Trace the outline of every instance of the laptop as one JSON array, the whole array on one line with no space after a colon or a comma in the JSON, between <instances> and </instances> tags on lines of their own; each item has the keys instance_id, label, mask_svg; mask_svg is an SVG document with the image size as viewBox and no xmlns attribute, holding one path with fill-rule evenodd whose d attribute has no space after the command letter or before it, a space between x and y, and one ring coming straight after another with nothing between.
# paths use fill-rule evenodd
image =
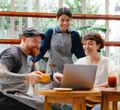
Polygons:
<instances>
[{"instance_id":1,"label":"laptop","mask_svg":"<svg viewBox=\"0 0 120 110\"><path fill-rule=\"evenodd\" d=\"M89 90L93 88L94 87L94 83L97 69L97 65L83 65L69 64L65 64L64 66L63 77L61 83L61 87L66 88L72 88L74 90Z\"/></svg>"}]
</instances>

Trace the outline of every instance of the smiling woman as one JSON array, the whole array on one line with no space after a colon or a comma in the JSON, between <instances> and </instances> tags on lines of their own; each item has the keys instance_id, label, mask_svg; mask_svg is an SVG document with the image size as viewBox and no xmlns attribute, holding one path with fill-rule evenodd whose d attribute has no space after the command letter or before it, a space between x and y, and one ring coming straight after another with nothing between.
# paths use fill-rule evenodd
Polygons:
<instances>
[{"instance_id":1,"label":"smiling woman","mask_svg":"<svg viewBox=\"0 0 120 110\"><path fill-rule=\"evenodd\" d=\"M85 55L81 42L81 36L80 38L79 33L70 27L71 25L71 20L72 14L69 8L63 7L58 10L57 15L58 26L57 27L48 29L48 31L46 33L46 39L42 42L40 50L40 53L36 60L37 61L41 59L47 51L48 50L50 49L50 53L48 63L48 65L50 64L54 64L56 65L54 69L59 72L63 73L64 64L67 63L73 63L72 58L72 54L76 54L74 55L78 58L86 56ZM52 71L48 66L47 69L47 73L50 73Z\"/></svg>"},{"instance_id":2,"label":"smiling woman","mask_svg":"<svg viewBox=\"0 0 120 110\"><path fill-rule=\"evenodd\" d=\"M47 64L47 69L46 73L48 73L54 75L55 70L56 71L60 71L58 72L63 73L64 65L66 63L73 63L72 58L72 54L73 54L78 58L84 57L85 55L81 42L81 37L78 32L74 29L71 28L71 20L72 14L70 9L65 7L63 7L58 9L57 16L56 16L58 24L55 28L51 28L47 30L46 34L46 38L42 41L40 51L40 53L36 59L36 61L40 60L44 55L47 51L48 49L50 54L49 57ZM54 81L49 85L48 84L47 88L52 88L61 86ZM58 107L54 109L57 110L60 108Z\"/></svg>"},{"instance_id":3,"label":"smiling woman","mask_svg":"<svg viewBox=\"0 0 120 110\"><path fill-rule=\"evenodd\" d=\"M104 87L108 85L107 82L108 75L109 71L110 63L108 58L104 56L100 56L99 53L104 46L104 41L99 33L91 32L87 33L83 38L83 47L85 51L86 55L86 57L78 59L75 64L82 64L89 65L89 64L93 65L97 65L97 70L95 80L94 87ZM87 102L92 102L92 103L88 103L89 107L88 105L88 108L90 107L90 108L94 107L94 104L98 104L96 103L101 102L97 100L97 102L96 102L96 98L91 97L87 99L89 101ZM88 110L90 109L86 109Z\"/></svg>"}]
</instances>

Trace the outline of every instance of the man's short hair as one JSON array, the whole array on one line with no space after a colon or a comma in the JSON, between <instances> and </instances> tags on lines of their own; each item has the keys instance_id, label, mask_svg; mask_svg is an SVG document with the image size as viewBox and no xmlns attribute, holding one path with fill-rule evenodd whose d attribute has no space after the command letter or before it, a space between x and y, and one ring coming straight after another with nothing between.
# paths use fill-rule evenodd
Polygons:
<instances>
[{"instance_id":1,"label":"man's short hair","mask_svg":"<svg viewBox=\"0 0 120 110\"><path fill-rule=\"evenodd\" d=\"M23 31L22 36L29 37L40 36L43 40L45 38L45 34L41 32L40 32L37 30L32 28L28 28Z\"/></svg>"}]
</instances>

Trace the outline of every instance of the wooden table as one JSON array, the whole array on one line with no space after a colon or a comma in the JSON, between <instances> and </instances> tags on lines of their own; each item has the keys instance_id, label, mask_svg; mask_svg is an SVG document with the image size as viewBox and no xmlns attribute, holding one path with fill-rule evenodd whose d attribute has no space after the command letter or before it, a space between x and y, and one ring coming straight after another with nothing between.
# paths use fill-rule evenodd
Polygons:
<instances>
[{"instance_id":1,"label":"wooden table","mask_svg":"<svg viewBox=\"0 0 120 110\"><path fill-rule=\"evenodd\" d=\"M41 90L36 94L40 95L44 95L45 97L45 106L44 110L51 110L51 104L54 103L68 103L73 104L73 110L86 110L86 100L85 102L86 97L95 96L101 96L101 92L97 90L83 91L68 91L64 92L52 90Z\"/></svg>"},{"instance_id":2,"label":"wooden table","mask_svg":"<svg viewBox=\"0 0 120 110\"><path fill-rule=\"evenodd\" d=\"M120 89L116 88L118 89L108 90L110 89L106 90L103 90L101 94L102 96L101 100L102 98L101 103L101 110L109 110L109 102L113 102L111 103L112 105L112 110L118 110L118 103L116 102L120 101Z\"/></svg>"}]
</instances>

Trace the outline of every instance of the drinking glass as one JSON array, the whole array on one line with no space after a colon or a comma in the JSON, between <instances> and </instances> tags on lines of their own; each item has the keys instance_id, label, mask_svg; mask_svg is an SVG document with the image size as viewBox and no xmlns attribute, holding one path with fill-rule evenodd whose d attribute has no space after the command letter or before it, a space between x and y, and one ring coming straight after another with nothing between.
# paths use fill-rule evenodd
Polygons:
<instances>
[{"instance_id":1,"label":"drinking glass","mask_svg":"<svg viewBox=\"0 0 120 110\"><path fill-rule=\"evenodd\" d=\"M120 66L114 65L116 66L113 66L111 67L109 72L111 73L108 75L108 86L111 87L115 87L119 86L120 82Z\"/></svg>"},{"instance_id":2,"label":"drinking glass","mask_svg":"<svg viewBox=\"0 0 120 110\"><path fill-rule=\"evenodd\" d=\"M117 76L113 74L110 74L108 77L108 86L111 87L117 87Z\"/></svg>"}]
</instances>

